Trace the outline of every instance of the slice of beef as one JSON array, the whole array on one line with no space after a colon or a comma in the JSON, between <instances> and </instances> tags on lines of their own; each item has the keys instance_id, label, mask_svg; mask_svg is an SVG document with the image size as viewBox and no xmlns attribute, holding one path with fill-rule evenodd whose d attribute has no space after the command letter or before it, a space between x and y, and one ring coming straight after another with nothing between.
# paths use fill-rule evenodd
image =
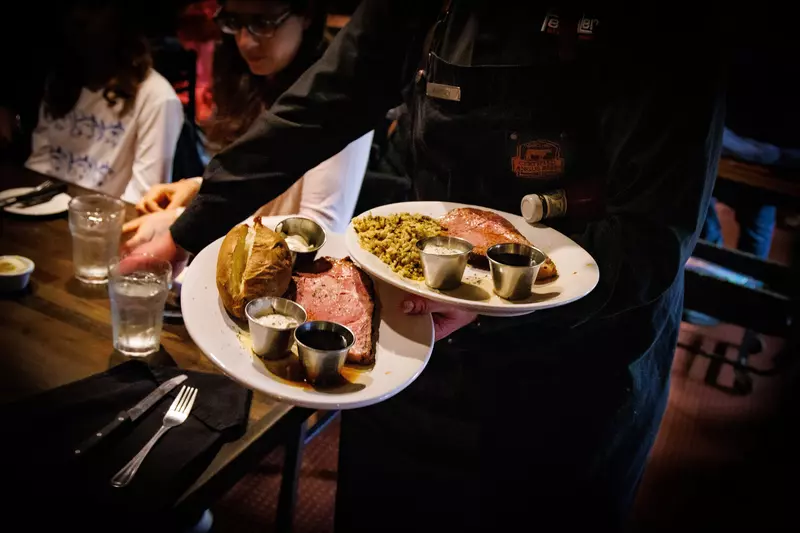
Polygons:
<instances>
[{"instance_id":1,"label":"slice of beef","mask_svg":"<svg viewBox=\"0 0 800 533\"><path fill-rule=\"evenodd\" d=\"M377 328L372 325L377 324L375 294L372 280L348 258L338 259L326 257L319 259L303 272L296 272L293 276L295 292L292 299L305 308L308 320L321 320L335 322L349 327L355 334L355 343L348 354L347 362L359 364L373 364L375 357L375 348L377 337Z\"/></svg>"},{"instance_id":2,"label":"slice of beef","mask_svg":"<svg viewBox=\"0 0 800 533\"><path fill-rule=\"evenodd\" d=\"M494 245L502 243L515 243L532 245L508 220L493 212L472 208L458 208L450 211L440 219L440 223L445 227L447 235L464 239L473 244L474 248L473 254L485 257L487 249Z\"/></svg>"},{"instance_id":3,"label":"slice of beef","mask_svg":"<svg viewBox=\"0 0 800 533\"><path fill-rule=\"evenodd\" d=\"M532 245L509 221L494 212L473 208L456 208L445 214L439 221L445 229L445 234L463 239L473 244L474 248L470 256L470 262L476 266L488 269L488 261L486 257L487 249L497 244L506 243L514 243ZM557 275L556 267L549 258L540 270L537 280L542 280L551 278Z\"/></svg>"}]
</instances>

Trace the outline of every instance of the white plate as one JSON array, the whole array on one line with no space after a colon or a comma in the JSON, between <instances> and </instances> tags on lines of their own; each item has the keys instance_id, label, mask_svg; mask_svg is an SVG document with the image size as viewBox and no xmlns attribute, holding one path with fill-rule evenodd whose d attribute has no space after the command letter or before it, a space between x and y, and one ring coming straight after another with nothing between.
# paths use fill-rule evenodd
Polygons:
<instances>
[{"instance_id":1,"label":"white plate","mask_svg":"<svg viewBox=\"0 0 800 533\"><path fill-rule=\"evenodd\" d=\"M407 316L400 311L399 303L403 293L390 285L376 281L375 285L381 307L375 365L370 369L348 376L355 385L342 392L312 390L284 382L271 373L260 360L246 346L249 335L246 324L238 325L227 313L220 302L216 285L216 262L222 238L201 250L187 270L183 281L181 298L183 319L190 335L197 345L224 373L245 386L262 392L289 404L318 409L346 409L367 406L386 400L404 389L420 374L428 362L433 346L433 324L430 316ZM326 242L318 256L345 257L347 253L343 235L328 233ZM262 223L273 229L284 217L263 217Z\"/></svg>"},{"instance_id":2,"label":"white plate","mask_svg":"<svg viewBox=\"0 0 800 533\"><path fill-rule=\"evenodd\" d=\"M508 220L534 245L549 255L556 265L559 276L552 281L534 284L532 296L525 300L512 302L500 298L493 293L489 271L468 266L464 276L462 286L452 291L438 291L427 287L425 283L407 279L394 272L376 256L361 248L352 223L348 226L345 235L347 248L354 261L370 274L401 289L434 300L454 305L483 315L507 317L524 315L539 310L561 306L579 299L592 291L599 281L599 269L591 255L566 236L547 226L529 224L520 216L476 206L444 202L405 202L378 207L369 211L371 215L382 216L398 213L422 214L438 218L457 207L473 207L494 211Z\"/></svg>"},{"instance_id":3,"label":"white plate","mask_svg":"<svg viewBox=\"0 0 800 533\"><path fill-rule=\"evenodd\" d=\"M60 193L48 201L41 204L29 207L22 207L15 205L6 207L4 211L15 214L30 216L50 216L62 213L67 211L71 197L65 193ZM35 189L32 187L19 187L5 190L0 192L0 200L28 193Z\"/></svg>"}]
</instances>

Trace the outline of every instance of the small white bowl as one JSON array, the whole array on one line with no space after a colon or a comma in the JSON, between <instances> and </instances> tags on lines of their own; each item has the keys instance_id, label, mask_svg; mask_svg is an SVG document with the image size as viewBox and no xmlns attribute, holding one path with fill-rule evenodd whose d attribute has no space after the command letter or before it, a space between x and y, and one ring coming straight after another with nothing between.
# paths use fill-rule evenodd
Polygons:
<instances>
[{"instance_id":1,"label":"small white bowl","mask_svg":"<svg viewBox=\"0 0 800 533\"><path fill-rule=\"evenodd\" d=\"M14 292L23 290L29 283L31 273L34 271L34 262L26 257L14 255L4 255L0 257L0 266L4 266L7 264L13 265L14 269L6 272L5 269L0 267L0 292Z\"/></svg>"}]
</instances>

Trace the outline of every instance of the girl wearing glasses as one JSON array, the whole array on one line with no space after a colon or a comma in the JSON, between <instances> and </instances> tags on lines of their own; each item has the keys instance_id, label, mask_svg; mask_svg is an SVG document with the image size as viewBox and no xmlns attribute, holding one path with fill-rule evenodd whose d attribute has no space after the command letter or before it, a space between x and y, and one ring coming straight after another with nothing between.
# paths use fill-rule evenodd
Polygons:
<instances>
[{"instance_id":1,"label":"girl wearing glasses","mask_svg":"<svg viewBox=\"0 0 800 533\"><path fill-rule=\"evenodd\" d=\"M215 152L230 145L251 128L258 128L258 117L321 56L323 49L323 33L326 15L321 3L313 0L271 1L228 0L222 3L214 18L223 34L214 54L212 95L215 109L213 117L204 128L210 150ZM305 173L303 178L258 211L261 216L297 214L313 218L336 232L343 232L352 216L368 161L373 133L369 132L351 143L341 151ZM200 189L202 181L199 177L153 187L137 205L140 212L146 215L128 223L124 230L129 233L136 232L126 243L126 247L134 247L167 230Z\"/></svg>"}]
</instances>

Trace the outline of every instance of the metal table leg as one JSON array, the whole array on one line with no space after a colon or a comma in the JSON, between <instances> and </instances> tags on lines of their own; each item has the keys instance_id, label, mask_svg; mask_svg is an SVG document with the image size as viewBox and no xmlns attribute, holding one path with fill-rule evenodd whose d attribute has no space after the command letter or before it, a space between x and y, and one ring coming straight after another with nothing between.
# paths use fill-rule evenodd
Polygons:
<instances>
[{"instance_id":1,"label":"metal table leg","mask_svg":"<svg viewBox=\"0 0 800 533\"><path fill-rule=\"evenodd\" d=\"M307 428L307 422L303 422L293 431L287 437L279 498L276 517L276 529L278 533L290 533L293 529L293 518L297 495L298 484L303 451L305 444Z\"/></svg>"}]
</instances>

